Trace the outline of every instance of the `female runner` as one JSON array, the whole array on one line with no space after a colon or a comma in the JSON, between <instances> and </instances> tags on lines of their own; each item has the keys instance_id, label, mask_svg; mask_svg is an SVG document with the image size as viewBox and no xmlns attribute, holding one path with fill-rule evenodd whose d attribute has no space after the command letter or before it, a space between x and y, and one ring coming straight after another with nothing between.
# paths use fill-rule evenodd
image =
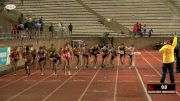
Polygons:
<instances>
[{"instance_id":1,"label":"female runner","mask_svg":"<svg viewBox=\"0 0 180 101\"><path fill-rule=\"evenodd\" d=\"M109 52L108 48L105 46L101 49L102 55L102 65L101 63L103 69L105 67L105 63L104 65L107 55L108 57Z\"/></svg>"},{"instance_id":2,"label":"female runner","mask_svg":"<svg viewBox=\"0 0 180 101\"><path fill-rule=\"evenodd\" d=\"M118 47L119 55L120 53L120 58L118 62L119 62L118 66L119 64L120 66L120 61L123 66L124 63L126 51L126 48L124 44L125 43L120 43L122 44Z\"/></svg>"},{"instance_id":3,"label":"female runner","mask_svg":"<svg viewBox=\"0 0 180 101\"><path fill-rule=\"evenodd\" d=\"M44 75L44 69L46 62L47 54L47 50L46 52L45 47L40 47L38 51L37 55L39 59L38 63L39 61L39 65L41 70L41 75Z\"/></svg>"},{"instance_id":4,"label":"female runner","mask_svg":"<svg viewBox=\"0 0 180 101\"><path fill-rule=\"evenodd\" d=\"M99 54L99 48L97 43L96 45L91 48L91 53L94 57L94 66L95 64L94 69L96 69L97 63L97 54Z\"/></svg>"},{"instance_id":5,"label":"female runner","mask_svg":"<svg viewBox=\"0 0 180 101\"><path fill-rule=\"evenodd\" d=\"M72 63L70 63L72 58L73 52L69 45L69 43L67 43L63 46L65 47L62 49L62 55L65 63L63 64L65 64L64 66L64 70L65 76L66 74L71 75L70 68L70 64ZM66 71L66 69L67 69L67 70Z\"/></svg>"}]
</instances>

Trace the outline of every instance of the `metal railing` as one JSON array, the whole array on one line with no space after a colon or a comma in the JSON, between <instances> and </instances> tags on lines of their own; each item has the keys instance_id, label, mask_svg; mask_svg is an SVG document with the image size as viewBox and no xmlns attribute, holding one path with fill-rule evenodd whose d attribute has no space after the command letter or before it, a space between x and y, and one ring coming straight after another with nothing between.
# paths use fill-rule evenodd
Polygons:
<instances>
[{"instance_id":1,"label":"metal railing","mask_svg":"<svg viewBox=\"0 0 180 101\"><path fill-rule=\"evenodd\" d=\"M53 31L55 32L41 32L40 30L36 30L32 29L34 30L12 30L11 33L8 33L0 34L0 40L11 40L18 39L16 40L20 39L18 40L27 39L41 39L56 38L64 38L68 39L70 36L69 34L61 32Z\"/></svg>"}]
</instances>

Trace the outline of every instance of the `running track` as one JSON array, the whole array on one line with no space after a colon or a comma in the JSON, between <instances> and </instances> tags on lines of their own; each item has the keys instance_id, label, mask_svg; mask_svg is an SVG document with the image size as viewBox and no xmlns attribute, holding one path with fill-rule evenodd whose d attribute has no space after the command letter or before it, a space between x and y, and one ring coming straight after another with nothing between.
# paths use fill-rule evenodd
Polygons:
<instances>
[{"instance_id":1,"label":"running track","mask_svg":"<svg viewBox=\"0 0 180 101\"><path fill-rule=\"evenodd\" d=\"M60 75L56 76L51 75L53 72L48 65L46 67L45 76L40 76L40 72L38 67L34 66L32 72L32 76L28 77L24 75L24 70L19 70L17 76L13 76L12 74L8 74L0 77L0 101L25 101L23 100L30 101L88 101L149 101L179 101L180 97L179 95L180 89L180 74L175 73L176 78L176 82L177 94L154 94L148 95L144 89L148 83L159 83L160 76L161 72L161 55L155 51L151 51L143 50L141 56L136 56L136 63L137 69L129 69L127 65L123 66L116 66L112 69L108 64L107 68L102 68L92 69L92 62L88 69L84 68L78 69L72 69L72 76L64 76L63 73L62 66L60 66L58 73ZM167 76L167 81L169 84L169 77ZM99 57L98 61L100 64L101 60ZM74 67L74 61L71 66Z\"/></svg>"}]
</instances>

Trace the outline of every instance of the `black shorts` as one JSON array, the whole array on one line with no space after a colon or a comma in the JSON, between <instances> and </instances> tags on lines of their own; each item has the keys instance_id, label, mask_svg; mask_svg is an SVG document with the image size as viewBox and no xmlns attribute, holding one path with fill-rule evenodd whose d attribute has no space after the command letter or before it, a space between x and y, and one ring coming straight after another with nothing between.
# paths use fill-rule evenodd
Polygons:
<instances>
[{"instance_id":1,"label":"black shorts","mask_svg":"<svg viewBox=\"0 0 180 101\"><path fill-rule=\"evenodd\" d=\"M116 57L113 56L111 56L111 60L112 60Z\"/></svg>"},{"instance_id":2,"label":"black shorts","mask_svg":"<svg viewBox=\"0 0 180 101\"><path fill-rule=\"evenodd\" d=\"M15 62L17 62L19 60L15 58L14 61Z\"/></svg>"},{"instance_id":3,"label":"black shorts","mask_svg":"<svg viewBox=\"0 0 180 101\"><path fill-rule=\"evenodd\" d=\"M120 54L120 58L121 58L126 55L124 54Z\"/></svg>"},{"instance_id":4,"label":"black shorts","mask_svg":"<svg viewBox=\"0 0 180 101\"><path fill-rule=\"evenodd\" d=\"M79 55L75 54L73 55L76 56L78 59L79 57Z\"/></svg>"},{"instance_id":5,"label":"black shorts","mask_svg":"<svg viewBox=\"0 0 180 101\"><path fill-rule=\"evenodd\" d=\"M39 58L39 63L46 60L46 58Z\"/></svg>"},{"instance_id":6,"label":"black shorts","mask_svg":"<svg viewBox=\"0 0 180 101\"><path fill-rule=\"evenodd\" d=\"M96 58L97 58L97 54L91 54Z\"/></svg>"},{"instance_id":7,"label":"black shorts","mask_svg":"<svg viewBox=\"0 0 180 101\"><path fill-rule=\"evenodd\" d=\"M89 56L90 55L83 54L84 57L88 58Z\"/></svg>"},{"instance_id":8,"label":"black shorts","mask_svg":"<svg viewBox=\"0 0 180 101\"><path fill-rule=\"evenodd\" d=\"M105 58L109 55L102 55L102 58Z\"/></svg>"},{"instance_id":9,"label":"black shorts","mask_svg":"<svg viewBox=\"0 0 180 101\"><path fill-rule=\"evenodd\" d=\"M129 55L129 56L132 60L133 55Z\"/></svg>"}]
</instances>

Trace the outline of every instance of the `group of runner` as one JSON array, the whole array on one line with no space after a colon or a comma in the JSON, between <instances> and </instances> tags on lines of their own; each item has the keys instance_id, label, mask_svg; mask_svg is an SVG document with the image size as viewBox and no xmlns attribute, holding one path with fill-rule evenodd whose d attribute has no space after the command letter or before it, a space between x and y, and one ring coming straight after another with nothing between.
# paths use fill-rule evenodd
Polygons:
<instances>
[{"instance_id":1,"label":"group of runner","mask_svg":"<svg viewBox=\"0 0 180 101\"><path fill-rule=\"evenodd\" d=\"M17 48L15 48L12 50L10 55L11 63L13 67L14 71L14 75L16 75L17 67L17 63L20 58L20 54L22 54L22 58L24 59L24 67L27 75L29 76L31 73L31 69L32 65L36 63L36 59L40 67L41 75L44 75L45 66L48 59L50 62L50 68L51 66L54 72L54 75L57 75L57 69L59 65L59 64L63 63L64 68L64 74L67 75L71 75L70 69L71 69L72 60L76 59L75 60L76 64L75 68L77 69L84 66L87 68L88 68L90 60L91 56L92 57L94 66L93 67L95 70L97 67L98 63L97 59L99 55L102 57L101 67L104 68L106 67L107 61L109 58L107 57L110 57L110 62L109 62L112 66L113 68L115 65L115 59L119 53L120 55L120 57L118 59L118 65L122 64L123 66L125 62L126 53L128 55L130 63L129 68L133 68L135 66L134 59L134 49L135 51L134 45L132 45L128 47L123 44L123 43L119 46L117 50L113 47L108 48L107 46L103 46L101 49L98 44L95 44L93 47L89 48L88 45L84 45L84 47L80 47L76 46L73 48L71 47L69 43L66 43L63 48L56 49L52 43L51 46L48 50L45 46L38 47L40 48L38 50L31 48L33 47L26 46L21 53Z\"/></svg>"}]
</instances>

